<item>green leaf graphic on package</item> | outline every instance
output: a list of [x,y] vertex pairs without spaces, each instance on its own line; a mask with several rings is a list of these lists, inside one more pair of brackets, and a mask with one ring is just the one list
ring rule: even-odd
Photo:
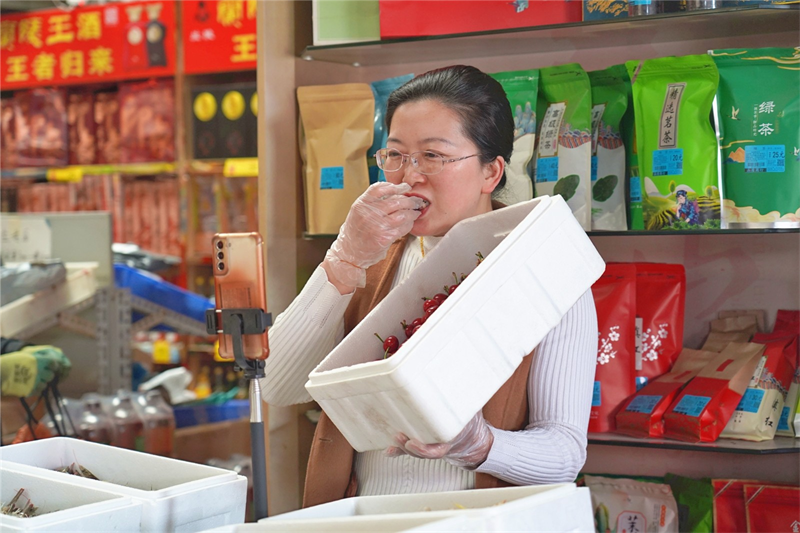
[[561,178],[556,184],[554,188],[554,195],[561,195],[566,202],[574,196],[578,188],[580,181],[580,176],[573,174]]
[[605,202],[611,197],[618,183],[618,177],[615,175],[609,175],[597,180],[594,185],[592,190],[593,192],[593,199],[598,202]]

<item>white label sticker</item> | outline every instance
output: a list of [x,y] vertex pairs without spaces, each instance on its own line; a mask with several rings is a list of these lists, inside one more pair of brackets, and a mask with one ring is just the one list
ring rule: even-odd
[[642,340],[643,318],[639,317],[635,317],[635,370],[640,371],[642,370]]
[[546,111],[542,122],[539,143],[539,157],[549,157],[557,155],[558,151],[558,138],[562,122],[566,108],[566,102],[557,102],[549,105]]

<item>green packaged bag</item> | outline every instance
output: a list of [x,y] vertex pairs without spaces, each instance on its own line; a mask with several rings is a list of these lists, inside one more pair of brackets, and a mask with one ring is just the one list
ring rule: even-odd
[[536,118],[536,107],[538,87],[539,71],[535,69],[495,73],[490,75],[503,86],[510,104],[514,120],[514,143],[511,159],[506,166],[506,185],[493,195],[494,199],[507,205],[529,200],[533,197],[533,182],[532,177],[529,173],[529,165],[534,153],[537,123]]
[[800,227],[800,89],[800,48],[763,48],[750,50],[742,49],[714,50],[710,52],[719,70],[720,79],[715,110],[720,139],[720,153],[723,182],[722,217],[727,227]]
[[585,230],[591,230],[591,90],[588,76],[580,65],[574,63],[540,69],[540,81],[537,105],[537,114],[540,118],[535,174],[536,178],[535,192],[536,196],[560,194],[570,207],[574,215]]
[[604,70],[588,72],[592,94],[592,148],[591,171],[592,197],[592,230],[624,231],[628,229],[625,205],[626,152],[620,128],[622,120],[627,110],[630,88],[627,72],[624,65],[616,65]]
[[640,61],[628,61],[626,65],[631,80],[634,103],[639,172],[642,188],[643,222],[646,230],[675,229],[715,229],[720,227],[720,199],[718,181],[716,136],[710,121],[712,104],[718,85],[718,72],[712,58],[706,55],[679,56]]
[[621,122],[621,133],[626,152],[626,173],[628,180],[627,198],[628,202],[628,224],[630,230],[644,230],[642,207],[642,192],[638,163],[638,150],[635,132],[635,116],[632,91],[630,89],[630,81],[628,77],[628,106]]
[[666,483],[670,485],[678,506],[679,531],[687,533],[711,533],[713,529],[713,503],[714,495],[713,486],[710,479],[697,480],[668,473],[665,477]]

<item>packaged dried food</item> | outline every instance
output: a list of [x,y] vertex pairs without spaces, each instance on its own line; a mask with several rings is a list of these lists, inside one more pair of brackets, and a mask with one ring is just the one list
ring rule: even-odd
[[68,96],[67,112],[69,129],[69,165],[90,165],[96,162],[97,141],[96,136],[96,125],[94,117],[94,96],[92,92],[82,91],[78,92],[71,92]]
[[56,88],[36,88],[30,90],[17,92],[14,96],[15,110],[15,120],[19,158],[19,166],[40,167],[65,166],[68,162],[68,135],[66,90]]
[[174,115],[175,103],[174,84],[170,79],[137,83],[120,84],[119,96],[120,104],[121,153],[120,162],[125,163],[152,162],[170,162],[175,160],[175,119]]

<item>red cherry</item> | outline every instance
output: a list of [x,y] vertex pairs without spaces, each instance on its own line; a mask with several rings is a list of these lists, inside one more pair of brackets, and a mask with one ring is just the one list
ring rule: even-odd
[[432,299],[432,300],[437,302],[440,306],[447,298],[447,294],[442,293],[437,293]]
[[428,317],[440,304],[434,299],[429,299],[424,302],[423,306],[423,310]]
[[414,326],[412,331],[412,335],[416,333],[417,331],[421,326],[421,323],[420,325]]
[[451,285],[448,289],[448,294],[452,295],[452,294],[456,289],[459,285],[460,284],[453,284],[455,285]]
[[376,332],[375,335],[383,344],[383,348],[385,353],[384,357],[385,359],[386,354],[392,354],[396,352],[399,348],[399,339],[395,336],[388,336],[385,340],[380,337]]
[[[438,308],[439,306],[438,304],[436,305],[431,305],[426,307],[424,311],[426,318],[430,317]],[[432,299],[431,302],[435,302]]]
[[413,326],[408,324],[404,321],[401,322],[401,327],[402,327],[406,336],[406,338],[408,338],[413,334],[412,330]]
[[411,324],[411,327],[417,327],[417,328],[422,325],[426,321],[427,317],[421,317],[413,320]]

